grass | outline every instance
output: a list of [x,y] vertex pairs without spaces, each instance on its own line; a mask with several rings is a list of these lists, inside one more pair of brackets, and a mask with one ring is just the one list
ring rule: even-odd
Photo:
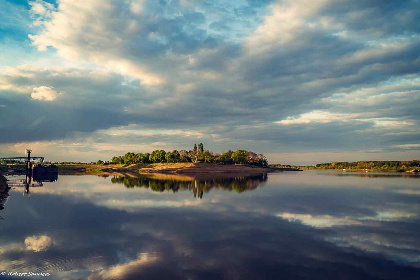
[[92,166],[94,167],[87,167],[85,170],[85,172],[89,174],[90,172],[90,174],[94,173],[92,174],[100,173],[104,172],[104,168],[96,166]]

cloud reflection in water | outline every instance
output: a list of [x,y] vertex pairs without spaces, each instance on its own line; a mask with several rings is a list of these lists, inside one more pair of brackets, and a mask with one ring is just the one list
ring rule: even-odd
[[[103,178],[91,176],[62,176],[59,181],[34,190],[30,201],[24,199],[17,190],[12,189],[9,201],[2,213],[0,264],[3,269],[17,271],[49,271],[55,279],[125,279],[178,278],[185,279],[265,279],[281,277],[285,279],[390,279],[394,278],[415,279],[420,276],[420,241],[416,238],[420,223],[416,213],[420,213],[420,202],[416,195],[407,194],[400,191],[417,189],[417,180],[406,180],[400,177],[386,178],[366,178],[354,176],[323,176],[314,172],[272,174],[266,179],[241,180],[221,183],[216,180],[178,180],[152,179]],[[27,236],[36,236],[39,242],[44,235],[50,238],[51,244],[43,250],[24,250]],[[202,200],[197,197],[201,189],[204,194]],[[196,186],[197,198],[193,197]],[[36,216],[30,215],[31,210]]]

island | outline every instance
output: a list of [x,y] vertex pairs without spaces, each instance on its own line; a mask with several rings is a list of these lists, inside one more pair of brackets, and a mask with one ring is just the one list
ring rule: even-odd
[[270,172],[286,171],[290,169],[282,169],[270,167],[266,158],[263,154],[258,154],[254,152],[240,149],[235,151],[231,150],[221,153],[216,153],[209,150],[205,150],[203,143],[195,144],[192,150],[175,150],[171,151],[157,150],[147,153],[140,153],[128,152],[124,155],[112,157],[109,161],[99,160],[95,163],[85,164],[58,163],[59,173],[62,174],[117,174],[115,173],[136,175],[141,174],[145,175],[153,173],[166,174],[179,174],[202,178],[214,176],[223,177],[248,176],[263,174]]

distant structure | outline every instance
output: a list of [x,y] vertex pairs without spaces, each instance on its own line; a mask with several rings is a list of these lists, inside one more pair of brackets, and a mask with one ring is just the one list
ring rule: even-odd
[[44,159],[44,157],[31,157],[32,150],[28,149],[26,150],[27,156],[25,157],[10,157],[0,158],[0,161],[5,161],[3,162],[12,161],[24,161],[26,162],[37,161],[41,163],[43,163]]
[[26,173],[27,177],[33,178],[34,181],[55,181],[54,176],[56,178],[58,174],[58,170],[57,166],[53,165],[43,165],[44,157],[31,157],[32,150],[28,149],[26,150],[27,156],[25,157],[14,157],[0,158],[0,161],[6,162],[14,161],[12,162],[21,161],[25,161]]
[[[10,187],[25,187],[24,194],[28,195],[28,198],[30,198],[30,194],[29,187],[42,187],[44,182],[53,182],[58,180],[58,167],[54,165],[43,165],[44,157],[31,157],[32,150],[28,149],[26,150],[27,156],[25,157],[16,157],[0,158],[0,162],[8,162],[25,161],[25,171],[26,176],[25,180],[20,180],[15,182],[11,181],[4,183]],[[24,171],[20,168],[15,168],[14,171],[18,171],[21,175]]]

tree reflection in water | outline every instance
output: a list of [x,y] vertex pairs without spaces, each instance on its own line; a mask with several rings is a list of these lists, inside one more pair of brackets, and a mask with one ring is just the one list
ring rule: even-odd
[[151,177],[146,176],[136,177],[132,177],[127,175],[123,176],[115,176],[111,178],[111,182],[117,184],[122,184],[128,188],[146,188],[156,192],[172,191],[174,193],[180,190],[189,190],[195,195],[193,196],[202,199],[204,193],[208,193],[212,188],[232,191],[236,191],[238,194],[248,190],[253,190],[264,185],[267,180],[267,173],[259,175],[223,178],[219,177],[204,179],[197,179],[192,177],[180,176],[164,176],[166,175]]

